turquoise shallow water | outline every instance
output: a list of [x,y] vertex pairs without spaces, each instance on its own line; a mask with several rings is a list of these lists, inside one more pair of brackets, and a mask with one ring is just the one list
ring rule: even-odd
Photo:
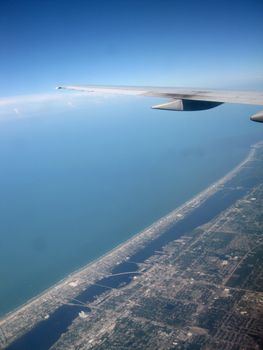
[[2,120],[0,124],[0,162],[1,166],[0,197],[0,313],[2,315],[45,289],[69,273],[111,249],[194,195],[222,176],[241,161],[248,151],[249,145],[261,139],[263,134],[261,125],[250,122],[248,116],[258,109],[254,107],[222,106],[212,111],[192,113],[175,113],[149,110],[151,99],[133,99],[125,98],[121,101],[106,100],[97,105],[86,103],[69,110],[57,106],[56,110],[39,108],[28,113],[28,118]]

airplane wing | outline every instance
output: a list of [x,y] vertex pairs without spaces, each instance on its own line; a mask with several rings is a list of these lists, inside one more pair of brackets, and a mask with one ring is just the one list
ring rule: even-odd
[[[248,104],[255,105],[263,105],[263,92],[255,91],[231,91],[200,89],[174,88],[168,87],[118,86],[83,85],[67,85],[56,87],[59,89],[75,90],[90,93],[98,93],[102,94],[109,93],[113,94],[136,95],[155,97],[169,98],[170,100],[166,103],[160,104],[152,107],[153,109],[157,109],[179,111],[193,111],[210,109],[224,103]],[[250,117],[251,120],[259,122],[263,122],[263,111],[259,112]]]

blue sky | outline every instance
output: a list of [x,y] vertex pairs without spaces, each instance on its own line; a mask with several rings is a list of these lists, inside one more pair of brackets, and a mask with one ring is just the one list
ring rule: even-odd
[[0,2],[0,40],[1,44],[0,67],[1,78],[0,96],[41,93],[50,91],[57,85],[63,83],[80,83],[183,86],[242,88],[258,88],[263,86],[263,47],[262,43],[263,33],[263,0],[219,0],[186,0],[182,1],[176,0],[139,0],[83,1],[49,0],[38,1],[4,0]]

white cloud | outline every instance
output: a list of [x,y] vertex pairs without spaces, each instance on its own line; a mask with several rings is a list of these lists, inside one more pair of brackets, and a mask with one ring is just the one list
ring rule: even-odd
[[14,108],[13,110],[17,116],[18,115],[20,114],[20,113],[18,108]]
[[[15,96],[0,98],[0,107],[5,106],[17,104],[41,103],[43,103],[52,101],[56,101],[67,100],[70,96],[67,94],[57,93],[53,93],[51,94],[46,94],[26,95]],[[81,93],[75,93],[70,97],[79,96],[83,96],[85,94]]]
[[67,105],[72,108],[76,107],[70,100],[69,102],[68,100]]
[[57,92],[43,94],[28,95],[5,97],[0,98],[0,119],[4,120],[20,118],[25,118],[38,116],[53,112],[62,112],[66,111],[70,109],[84,106],[85,107],[94,105],[98,103],[99,99],[101,104],[103,102],[101,97],[95,97],[94,95],[83,92]]

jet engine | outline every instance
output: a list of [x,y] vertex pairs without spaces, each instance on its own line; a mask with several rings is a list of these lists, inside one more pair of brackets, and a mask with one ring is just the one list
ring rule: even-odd
[[261,111],[255,114],[250,117],[250,120],[257,122],[263,122],[263,111]]
[[179,99],[173,99],[173,100],[167,103],[162,104],[151,107],[154,109],[166,110],[179,111],[194,111],[205,110],[213,108],[218,106],[222,104],[222,102],[204,101],[199,100]]

